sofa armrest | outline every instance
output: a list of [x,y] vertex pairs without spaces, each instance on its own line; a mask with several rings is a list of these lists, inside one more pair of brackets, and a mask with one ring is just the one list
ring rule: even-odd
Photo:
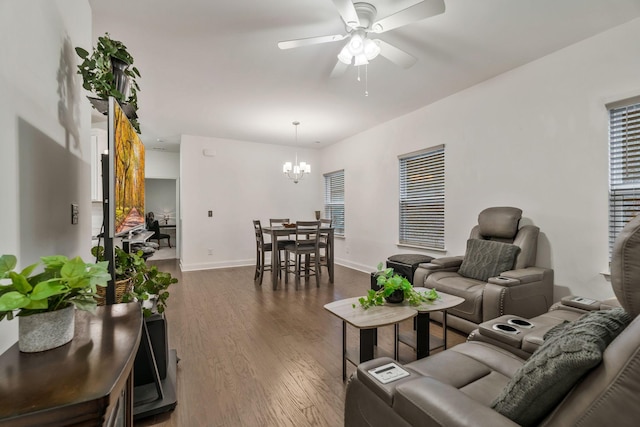
[[553,301],[553,270],[539,267],[530,267],[523,269],[511,270],[503,273],[497,278],[490,278],[483,292],[483,311],[482,318],[483,322],[507,314],[516,315],[528,319],[542,314],[548,311]]
[[538,267],[529,267],[520,269],[506,271],[500,274],[499,278],[516,280],[521,284],[542,281],[545,273],[550,270],[544,268]]
[[431,377],[424,377],[397,386],[394,402],[394,410],[412,426],[437,426],[456,425],[461,426],[514,427],[519,425],[494,410],[474,400],[454,387],[443,383]]
[[431,260],[429,263],[420,263],[414,274],[412,286],[419,287],[424,286],[427,277],[432,273],[438,271],[457,271],[462,263],[463,260],[463,256],[457,256],[453,257],[444,257]]
[[444,257],[433,259],[428,263],[438,266],[438,268],[447,268],[458,267],[462,264],[464,257],[462,256],[454,256],[450,257]]

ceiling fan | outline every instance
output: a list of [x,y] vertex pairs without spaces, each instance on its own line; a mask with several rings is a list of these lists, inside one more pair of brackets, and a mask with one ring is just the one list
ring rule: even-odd
[[346,26],[346,34],[340,34],[314,37],[278,42],[279,49],[287,49],[317,44],[348,40],[338,55],[338,60],[330,76],[336,77],[344,73],[349,65],[365,65],[379,54],[397,65],[407,69],[416,63],[416,58],[404,51],[380,39],[372,39],[368,37],[369,33],[382,33],[443,13],[445,9],[444,0],[425,0],[376,21],[377,10],[372,4],[361,2],[354,3],[350,0],[332,0]]

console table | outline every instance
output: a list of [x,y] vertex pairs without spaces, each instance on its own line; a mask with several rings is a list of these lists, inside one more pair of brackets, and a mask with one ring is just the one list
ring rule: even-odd
[[0,426],[67,426],[71,425],[112,426],[133,426],[133,387],[132,368],[141,337],[142,325],[142,314],[138,302],[97,307],[96,315],[83,311],[76,311],[75,333],[72,341],[58,348],[38,353],[20,353],[17,343],[0,356]]

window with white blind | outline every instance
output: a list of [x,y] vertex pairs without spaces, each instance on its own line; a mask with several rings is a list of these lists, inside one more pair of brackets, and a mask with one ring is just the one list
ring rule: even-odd
[[609,109],[609,158],[610,162],[609,179],[609,249],[611,251],[616,237],[629,220],[640,213],[640,104],[636,98],[634,103],[621,106],[617,105]]
[[399,156],[400,179],[399,204],[399,243],[414,246],[436,249],[444,249],[444,209],[445,195],[444,144],[414,153]]
[[344,187],[345,189],[344,170],[340,170],[335,172],[324,174],[325,186],[324,211],[324,217],[332,219],[332,223],[335,235],[344,236],[345,230]]

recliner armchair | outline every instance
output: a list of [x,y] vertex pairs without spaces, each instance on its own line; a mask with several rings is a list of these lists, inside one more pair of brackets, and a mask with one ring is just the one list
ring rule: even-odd
[[[392,361],[388,358],[379,358],[360,364],[347,385],[345,404],[345,427],[402,426],[517,426],[518,424],[493,408],[501,400],[518,375],[528,372],[524,367],[528,365],[535,367],[527,381],[541,393],[535,402],[523,398],[522,403],[533,416],[526,424],[549,427],[566,426],[598,427],[607,425],[624,426],[636,426],[640,417],[640,406],[636,405],[640,385],[640,215],[629,222],[616,239],[611,262],[611,284],[622,309],[605,310],[604,304],[574,322],[562,324],[557,336],[545,336],[543,345],[527,360],[517,356],[507,350],[485,342],[469,341],[429,357],[402,366],[411,375],[383,385],[369,374],[368,371]],[[627,318],[615,328],[609,328],[610,323],[595,325],[585,336],[601,341],[601,359],[582,370],[582,374],[566,384],[566,390],[551,399],[551,391],[575,370],[575,366],[560,366],[543,382],[535,383],[536,376],[548,373],[549,364],[563,356],[572,363],[581,358],[580,348],[568,344],[579,332],[575,328],[582,320],[582,326],[588,325],[584,320],[614,311]],[[547,362],[537,357],[550,347],[555,351],[547,354]],[[518,396],[506,394],[507,399]]]
[[[553,270],[535,266],[539,228],[532,225],[525,225],[518,228],[522,213],[520,209],[512,207],[493,207],[483,210],[478,217],[478,224],[471,231],[465,256],[438,258],[419,266],[414,274],[413,285],[426,287],[464,298],[464,303],[447,311],[447,325],[468,334],[477,328],[478,324],[505,314],[512,314],[528,318],[547,312],[552,303],[553,297]],[[433,320],[441,320],[441,313],[434,313]]]

